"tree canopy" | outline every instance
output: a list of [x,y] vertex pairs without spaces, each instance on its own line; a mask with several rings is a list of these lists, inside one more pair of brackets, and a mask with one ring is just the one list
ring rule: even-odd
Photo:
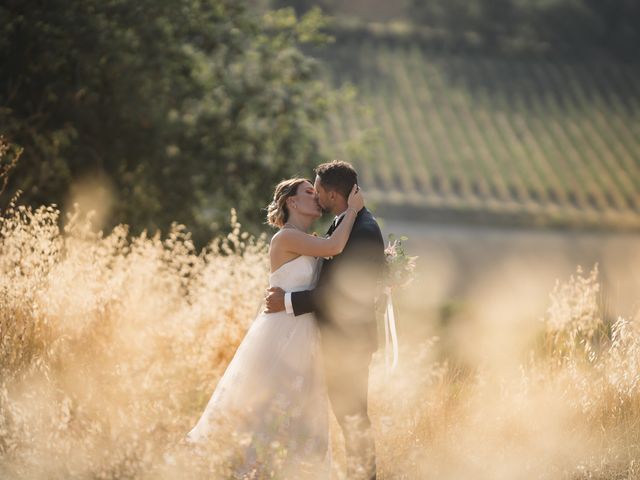
[[300,51],[299,44],[321,40],[322,16],[315,10],[298,20],[291,9],[258,15],[238,0],[141,0],[134,2],[119,0],[8,0],[0,6],[0,62],[4,69],[0,81],[0,134],[25,149],[1,199],[4,205],[20,189],[22,201],[34,204],[68,202],[75,185],[88,185],[89,189],[106,191],[113,206],[104,226],[127,222],[136,230],[166,228],[173,220],[186,224],[204,241],[225,221],[232,206],[237,208],[240,219],[254,225],[262,222],[262,210],[277,179],[306,171],[318,158],[318,143],[312,126],[324,118],[328,91],[319,79],[317,63]]

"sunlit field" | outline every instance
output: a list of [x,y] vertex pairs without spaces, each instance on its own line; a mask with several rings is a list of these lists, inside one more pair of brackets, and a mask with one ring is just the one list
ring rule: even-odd
[[[200,415],[219,378],[260,307],[268,273],[267,238],[250,238],[231,215],[232,234],[216,240],[198,254],[184,228],[177,226],[165,236],[130,236],[125,225],[104,233],[95,233],[87,216],[76,210],[58,228],[60,212],[54,207],[12,207],[0,221],[0,477],[21,479],[230,478],[239,445],[248,440],[227,438],[194,451],[182,441]],[[382,352],[375,355],[370,388],[370,409],[375,430],[380,479],[607,479],[640,478],[640,317],[603,320],[597,267],[585,268],[549,287],[549,303],[533,323],[520,313],[512,292],[504,291],[504,302],[478,298],[473,320],[425,328],[418,313],[403,313],[400,301],[401,356],[397,371],[386,373]],[[334,420],[332,434],[335,478],[344,478],[343,438]],[[418,295],[425,279],[419,277],[403,296]],[[420,325],[419,333],[433,332],[416,342],[411,325]]]

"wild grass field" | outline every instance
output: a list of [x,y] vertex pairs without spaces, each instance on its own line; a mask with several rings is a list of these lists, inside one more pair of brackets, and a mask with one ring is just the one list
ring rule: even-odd
[[[184,228],[177,225],[165,236],[130,236],[125,225],[103,233],[94,233],[88,216],[74,211],[59,228],[59,211],[54,205],[35,209],[15,206],[2,213],[0,233],[0,477],[10,479],[124,479],[229,478],[234,446],[228,439],[198,455],[181,441],[200,415],[216,383],[260,305],[268,273],[267,238],[250,238],[232,216],[232,234],[215,240],[198,254]],[[598,270],[589,271],[578,269],[574,275],[549,287],[549,304],[536,323],[518,317],[518,306],[506,291],[504,304],[492,300],[479,309],[485,315],[475,321],[442,328],[416,342],[407,326],[421,321],[407,317],[398,303],[402,352],[398,370],[388,376],[380,351],[375,357],[371,375],[370,408],[377,444],[380,479],[605,479],[640,478],[640,316],[604,321],[599,303]],[[344,478],[342,439],[334,421],[332,436],[336,478]],[[421,278],[404,295],[419,295]]]

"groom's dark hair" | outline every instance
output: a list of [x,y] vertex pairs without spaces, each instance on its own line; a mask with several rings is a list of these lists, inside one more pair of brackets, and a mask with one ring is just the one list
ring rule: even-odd
[[317,166],[314,171],[319,178],[322,185],[325,189],[336,191],[347,199],[354,185],[358,183],[357,173],[349,162],[334,160]]

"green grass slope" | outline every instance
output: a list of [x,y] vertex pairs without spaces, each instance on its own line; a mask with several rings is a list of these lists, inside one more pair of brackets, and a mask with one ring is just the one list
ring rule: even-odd
[[[340,103],[332,110],[324,139],[326,150],[356,163],[372,198],[388,212],[441,217],[492,220],[505,223],[640,229],[640,65],[606,60],[577,60],[494,56],[485,53],[436,51],[416,44],[364,36],[335,42],[321,54],[334,84],[352,83],[358,91],[356,104]],[[349,148],[362,137],[370,140],[369,154],[363,155]]]

